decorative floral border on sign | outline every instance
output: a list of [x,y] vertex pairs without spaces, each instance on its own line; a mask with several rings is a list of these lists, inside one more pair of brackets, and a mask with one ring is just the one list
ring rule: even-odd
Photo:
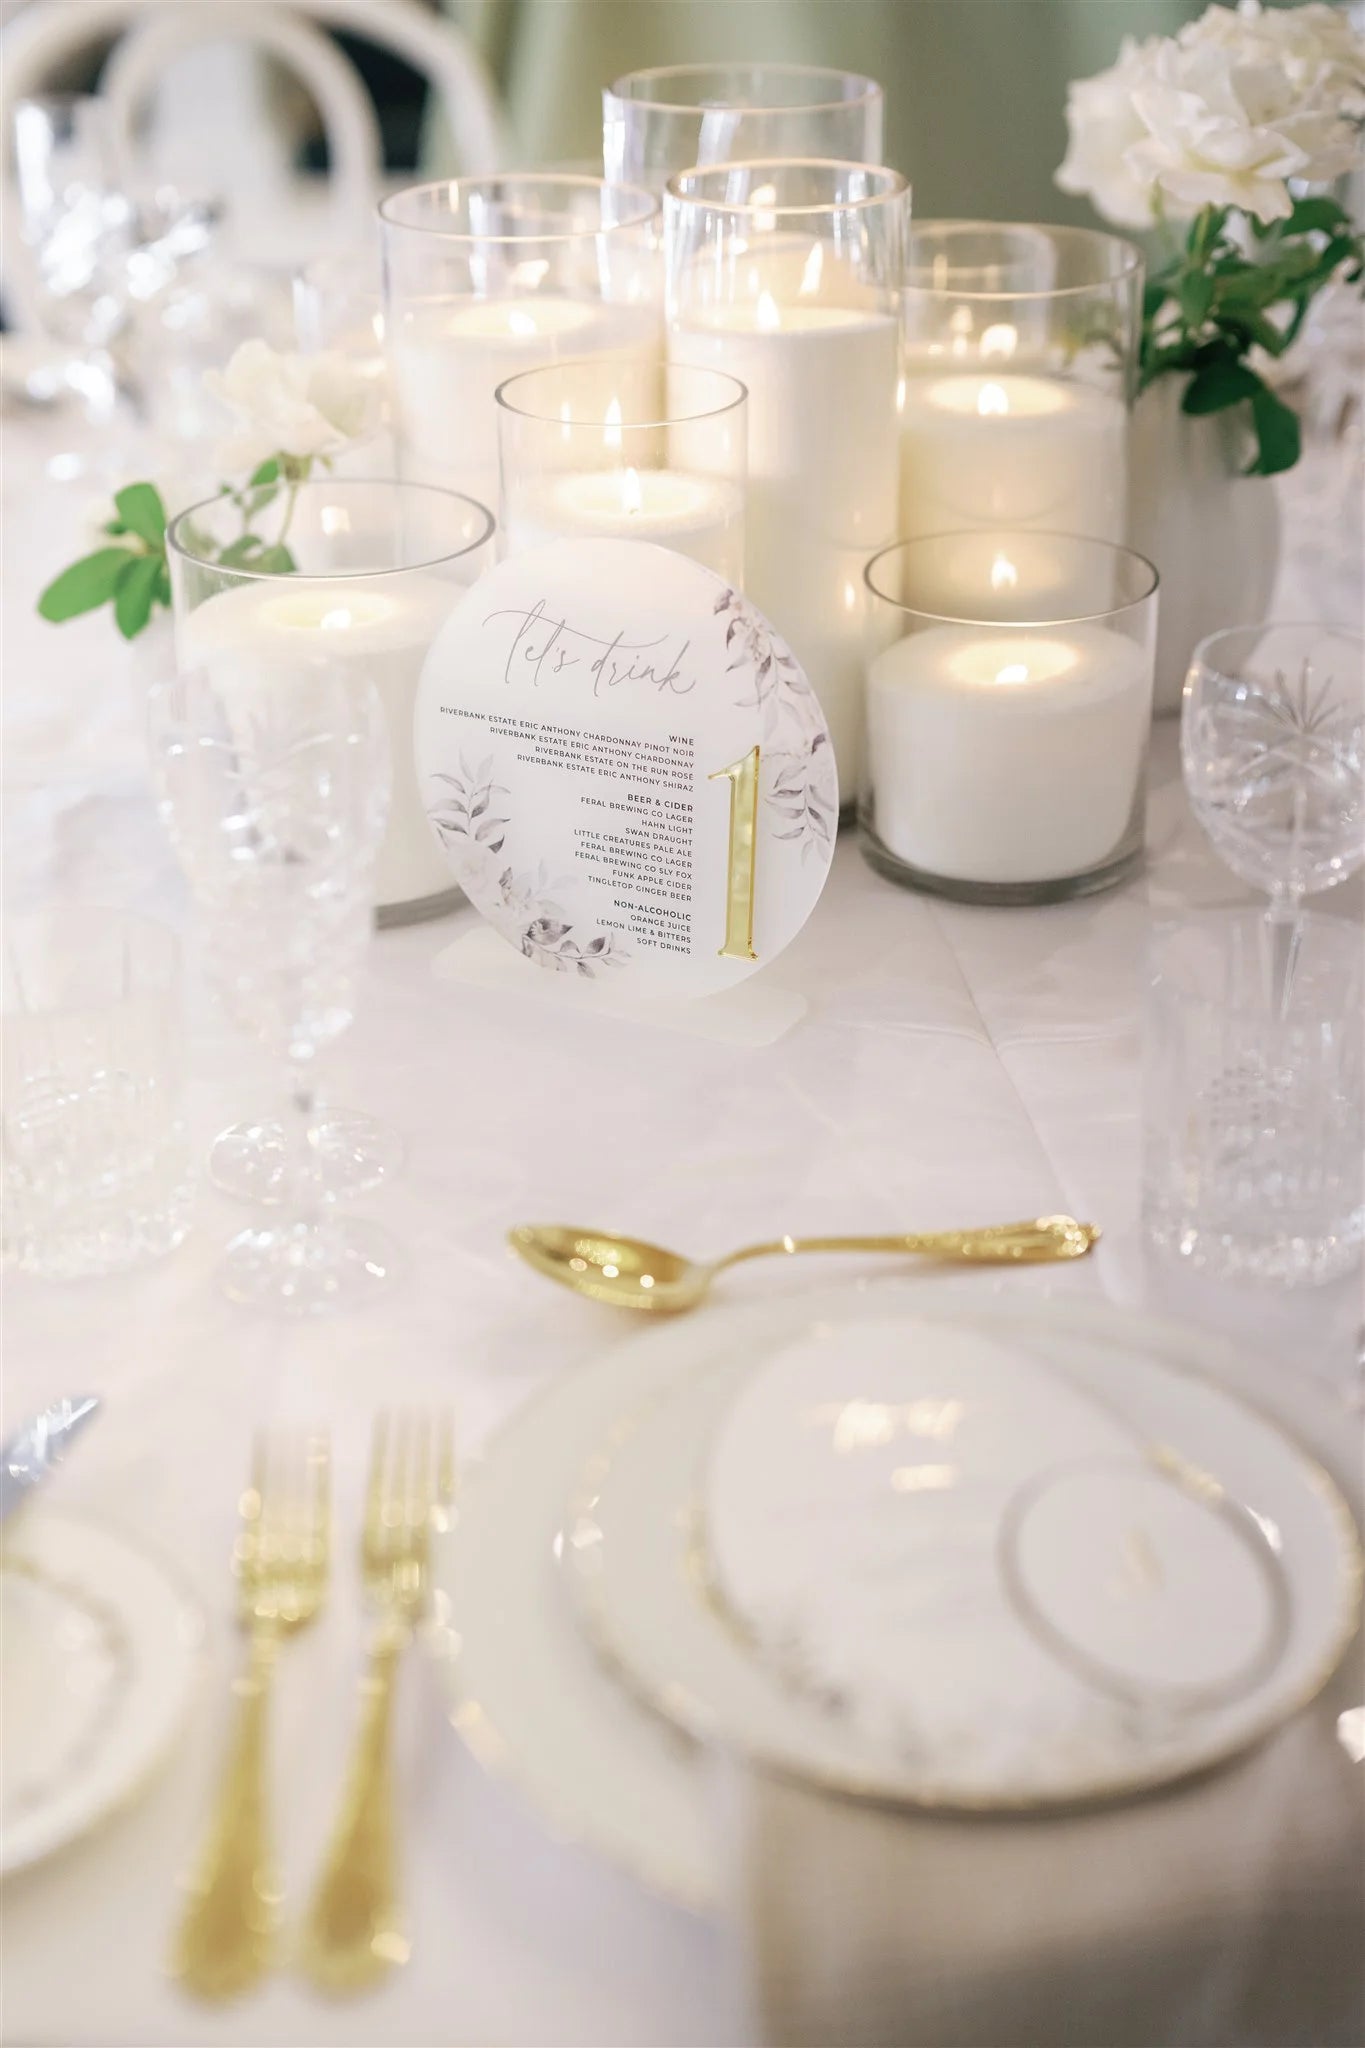
[[833,848],[838,816],[837,771],[827,729],[815,694],[790,649],[758,611],[737,591],[730,587],[717,596],[713,609],[716,616],[726,616],[725,645],[732,658],[726,673],[748,675],[754,694],[734,700],[740,708],[760,708],[763,715],[761,739],[761,787],[763,799],[785,822],[774,838],[799,844],[802,859]]
[[534,872],[517,873],[512,866],[499,864],[512,825],[499,800],[509,796],[508,787],[495,781],[495,758],[491,755],[472,769],[463,753],[459,756],[459,774],[435,771],[430,779],[446,788],[428,807],[428,816],[444,845],[459,844],[459,877],[474,901],[526,957],[547,970],[593,978],[631,957],[629,944],[619,932],[594,931],[585,939],[557,898],[573,892],[573,879],[552,880],[543,861]]

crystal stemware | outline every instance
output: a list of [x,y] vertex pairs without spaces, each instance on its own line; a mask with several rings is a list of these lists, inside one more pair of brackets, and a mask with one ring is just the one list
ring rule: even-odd
[[294,1134],[290,1194],[282,1220],[243,1230],[228,1247],[224,1282],[234,1299],[293,1311],[314,1312],[366,1298],[385,1284],[392,1262],[388,1236],[372,1224],[340,1218],[321,1196],[314,1158],[320,1138],[312,1073],[317,1056],[351,1024],[372,923],[373,873],[388,809],[390,769],[383,710],[375,689],[320,658],[281,690],[266,685],[245,665],[179,675],[151,692],[151,741],[161,812],[201,914],[208,971],[232,1020],[288,1064]]
[[1238,876],[1269,893],[1267,917],[1272,928],[1271,969],[1281,1008],[1288,1002],[1300,943],[1302,898],[1348,879],[1365,861],[1365,641],[1359,633],[1325,624],[1270,623],[1220,631],[1198,645],[1185,682],[1182,734],[1183,775],[1195,815],[1224,860]]

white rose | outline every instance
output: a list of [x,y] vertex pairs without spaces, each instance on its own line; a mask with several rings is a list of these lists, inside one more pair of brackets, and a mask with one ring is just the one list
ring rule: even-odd
[[1128,161],[1129,148],[1146,138],[1148,132],[1135,109],[1135,92],[1151,77],[1160,43],[1156,37],[1141,42],[1125,37],[1116,63],[1110,69],[1070,85],[1066,115],[1070,140],[1066,156],[1055,177],[1062,191],[1091,198],[1102,215],[1117,224],[1138,228],[1151,226],[1154,216],[1154,184],[1150,174],[1134,169]]
[[377,426],[378,396],[373,387],[343,356],[331,352],[309,357],[278,353],[259,339],[240,344],[223,372],[210,371],[205,378],[206,388],[238,415],[239,428],[221,444],[217,457],[224,474],[248,473],[275,453],[302,459],[333,455],[350,440],[361,438]]
[[1317,1],[1300,7],[1265,9],[1259,0],[1240,0],[1237,9],[1216,5],[1180,32],[1180,42],[1189,45],[1212,40],[1236,51],[1243,63],[1263,62],[1282,64],[1294,91],[1303,96],[1316,92],[1335,104],[1340,114],[1351,120],[1365,116],[1365,35],[1355,28],[1346,9]]
[[1137,87],[1133,104],[1148,134],[1125,153],[1134,173],[1150,178],[1174,210],[1194,211],[1205,205],[1236,206],[1264,222],[1288,216],[1292,208],[1288,178],[1331,179],[1350,166],[1352,129],[1342,115],[1340,97],[1325,91],[1320,73],[1306,86],[1296,84],[1288,65],[1258,48],[1211,36],[1167,43],[1158,54],[1152,78]]

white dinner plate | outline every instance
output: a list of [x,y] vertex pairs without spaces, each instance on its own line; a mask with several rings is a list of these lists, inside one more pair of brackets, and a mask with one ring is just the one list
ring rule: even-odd
[[89,1829],[137,1792],[181,1725],[195,1682],[203,1624],[199,1609],[152,1556],[105,1528],[50,1511],[37,1501],[17,1515],[0,1550],[0,1632],[5,1648],[0,1680],[0,1876],[31,1865]]
[[1326,1683],[1355,1624],[1361,1563],[1351,1516],[1330,1481],[1276,1426],[1210,1382],[1167,1360],[1150,1329],[1115,1313],[1107,1330],[1070,1328],[1047,1308],[936,1316],[901,1308],[879,1316],[819,1318],[764,1362],[727,1363],[671,1387],[587,1467],[564,1552],[598,1648],[656,1710],[689,1731],[840,1791],[923,1806],[1000,1811],[1071,1805],[1146,1791],[1221,1762],[1274,1727]]
[[[711,1368],[748,1360],[791,1338],[818,1316],[878,1315],[892,1302],[920,1312],[930,1292],[936,1307],[991,1307],[1018,1290],[1013,1276],[953,1281],[883,1279],[702,1313],[642,1331],[551,1384],[511,1419],[467,1473],[458,1524],[435,1558],[435,1580],[456,1652],[444,1664],[454,1724],[482,1764],[520,1794],[558,1835],[592,1846],[660,1892],[700,1910],[714,1910],[721,1891],[707,1824],[706,1794],[698,1746],[610,1676],[575,1619],[573,1596],[557,1565],[569,1503],[589,1459],[619,1426],[682,1376],[699,1379]],[[1016,1312],[1047,1316],[1056,1327],[1111,1337],[1118,1329],[1189,1370],[1229,1365],[1226,1347],[1200,1333],[1120,1312],[1101,1301],[1044,1302],[1035,1297]]]

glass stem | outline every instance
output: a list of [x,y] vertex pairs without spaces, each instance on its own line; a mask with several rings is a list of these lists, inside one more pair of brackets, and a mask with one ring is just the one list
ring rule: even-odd
[[1286,1018],[1289,1007],[1302,939],[1302,918],[1299,894],[1289,890],[1278,890],[1272,896],[1267,913],[1271,936],[1272,1009],[1280,1022]]
[[317,1225],[320,1203],[312,1133],[317,1109],[316,1092],[307,1058],[296,1054],[291,1057],[290,1080],[291,1104],[296,1115],[295,1132],[295,1158],[292,1193],[296,1219],[300,1224]]

